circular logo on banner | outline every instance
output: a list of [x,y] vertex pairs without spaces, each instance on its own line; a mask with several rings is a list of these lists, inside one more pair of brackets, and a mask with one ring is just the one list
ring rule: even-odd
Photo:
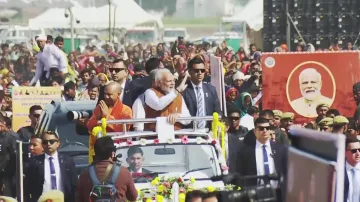
[[264,61],[266,67],[271,68],[273,68],[275,66],[275,62],[276,63],[274,58],[272,57],[267,57]]
[[300,64],[293,69],[289,75],[286,86],[286,92],[288,101],[295,112],[302,116],[310,118],[314,118],[318,116],[316,111],[316,107],[321,104],[325,104],[330,107],[333,103],[335,98],[336,92],[336,85],[334,77],[329,69],[324,64],[314,61],[308,61]]

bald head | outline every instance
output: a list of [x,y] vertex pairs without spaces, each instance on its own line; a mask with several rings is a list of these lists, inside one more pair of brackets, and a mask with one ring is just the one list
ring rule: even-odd
[[109,106],[113,106],[119,98],[121,94],[122,90],[122,88],[120,84],[116,82],[111,82],[107,84],[106,85],[104,91],[104,100],[108,107]]
[[107,88],[109,90],[107,91],[111,91],[117,93],[118,93],[120,94],[122,90],[122,88],[120,84],[116,82],[111,82],[107,84],[106,84],[105,88],[105,92]]

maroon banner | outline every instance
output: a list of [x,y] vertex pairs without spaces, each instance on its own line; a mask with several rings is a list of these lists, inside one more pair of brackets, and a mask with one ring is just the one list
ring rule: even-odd
[[343,116],[352,117],[356,108],[356,104],[353,97],[352,88],[353,84],[360,81],[360,69],[359,62],[360,52],[356,51],[347,51],[345,52],[329,52],[307,53],[264,53],[262,57],[263,71],[263,109],[276,109],[285,112],[294,112],[296,121],[299,122],[304,122],[317,117],[316,106],[320,104],[327,104],[332,108],[338,109]]

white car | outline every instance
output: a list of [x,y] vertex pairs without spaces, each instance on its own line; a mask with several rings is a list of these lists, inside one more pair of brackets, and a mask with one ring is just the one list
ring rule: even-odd
[[[185,197],[185,193],[192,189],[203,189],[211,191],[217,189],[225,189],[225,185],[222,181],[216,182],[211,181],[210,177],[227,174],[227,168],[220,145],[212,136],[212,132],[201,131],[194,129],[187,129],[174,131],[174,127],[168,123],[166,117],[159,117],[155,119],[131,120],[119,120],[111,121],[112,124],[134,123],[139,122],[145,123],[154,122],[158,125],[156,132],[146,131],[118,133],[111,133],[105,134],[113,137],[117,149],[116,155],[123,166],[128,167],[130,171],[137,170],[142,170],[139,172],[132,172],[135,185],[138,190],[139,196],[138,200],[150,199],[156,201],[162,201],[157,197],[161,197],[166,201],[174,201],[178,202],[180,198]],[[199,120],[203,117],[190,117],[189,119],[195,119]]]

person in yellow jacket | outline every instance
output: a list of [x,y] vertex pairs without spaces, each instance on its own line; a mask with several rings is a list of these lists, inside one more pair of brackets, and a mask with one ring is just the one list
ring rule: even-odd
[[61,50],[62,50],[62,53],[66,56],[66,60],[68,72],[67,76],[65,78],[65,83],[70,82],[68,81],[72,81],[76,83],[77,74],[76,74],[74,69],[69,65],[67,55],[63,50],[64,44],[64,39],[60,36],[59,36],[55,38],[54,44]]

